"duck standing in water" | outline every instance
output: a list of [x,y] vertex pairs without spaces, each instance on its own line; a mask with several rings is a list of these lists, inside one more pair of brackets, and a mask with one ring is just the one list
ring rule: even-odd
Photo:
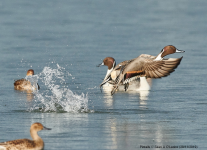
[[40,150],[44,149],[44,141],[38,136],[37,132],[43,130],[52,130],[49,128],[44,127],[41,123],[35,123],[31,125],[30,132],[31,136],[33,140],[25,139],[19,139],[11,141],[7,141],[7,142],[0,143],[0,150]]
[[[31,84],[31,82],[23,78],[23,79],[16,80],[14,83],[14,88],[15,90],[30,91],[37,90],[35,86]],[[31,69],[29,71],[28,69],[26,76],[33,76],[34,75],[34,71],[35,70]],[[40,89],[39,85],[37,83],[38,89],[39,90]]]
[[140,85],[139,90],[150,90],[150,87],[146,79],[147,78],[159,78],[167,76],[174,71],[180,63],[183,57],[179,58],[169,58],[165,59],[164,56],[175,53],[182,53],[186,51],[178,50],[175,46],[171,45],[167,45],[169,46],[165,46],[157,56],[147,55],[149,54],[143,54],[136,58],[122,62],[116,66],[116,63],[114,58],[110,57],[106,57],[103,61],[98,67],[104,65],[108,66],[108,70],[106,75],[103,81],[100,85],[101,88],[106,83],[112,85],[113,87],[111,93],[113,95],[120,85],[124,85],[125,92],[128,88],[131,82],[137,80],[135,79],[140,79]]

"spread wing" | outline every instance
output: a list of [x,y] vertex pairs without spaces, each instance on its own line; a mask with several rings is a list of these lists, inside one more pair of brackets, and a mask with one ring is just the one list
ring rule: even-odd
[[176,68],[177,68],[181,61],[183,57],[175,59],[171,58],[169,59],[165,59],[161,61],[150,61],[145,64],[142,70],[144,75],[148,78],[158,78],[165,77],[169,75],[170,75],[170,73],[174,72]]
[[127,66],[123,69],[122,74],[124,74],[127,78],[132,77],[138,74],[141,75],[145,76],[148,78],[159,78],[167,76],[175,70],[180,63],[183,57],[179,58],[174,58],[166,59],[159,61],[154,61],[153,59],[149,58],[139,58],[134,61]]
[[[154,60],[156,57],[157,56],[154,56],[146,54],[141,54],[139,57],[129,60],[124,61],[117,65],[114,69],[114,70],[118,70],[120,71],[118,76],[117,77],[121,75],[119,74],[125,70],[125,69],[129,64],[134,62],[137,58],[141,58],[145,60],[146,61],[150,62]],[[142,74],[142,71],[140,70],[136,71],[132,70],[133,71],[129,73],[129,71],[126,76],[128,77],[132,77]]]
[[120,84],[122,82],[125,84],[127,84],[137,78],[144,76],[147,78],[159,78],[168,76],[170,73],[174,72],[180,63],[183,57],[179,58],[171,58],[158,61],[154,61],[153,59],[145,57],[137,57],[136,59],[123,68],[122,67],[121,72],[119,76],[117,76],[115,83],[116,85],[112,91],[111,94],[113,95]]

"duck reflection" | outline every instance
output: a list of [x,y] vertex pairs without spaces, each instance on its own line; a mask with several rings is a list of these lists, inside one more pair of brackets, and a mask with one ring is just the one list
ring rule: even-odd
[[113,99],[113,95],[112,97],[111,92],[109,88],[103,88],[104,98],[104,102],[106,106],[110,108],[113,107],[114,100]]
[[[108,136],[110,143],[107,144],[110,145],[111,150],[112,149],[123,149],[136,148],[140,149],[140,145],[162,145],[173,144],[169,141],[173,139],[173,135],[175,131],[167,129],[170,127],[166,127],[166,124],[158,121],[154,121],[150,122],[145,119],[138,118],[142,116],[140,114],[138,117],[129,119],[130,118],[122,118],[120,121],[120,118],[109,119],[109,121],[105,121],[105,130],[111,130],[107,132],[111,133]],[[136,119],[141,119],[138,121],[133,120]],[[169,140],[166,139],[171,139]]]
[[[133,85],[130,85],[130,87],[127,92],[128,93],[131,95],[138,95],[140,100],[141,105],[142,104],[146,104],[146,100],[147,100],[150,93],[150,91],[148,90],[140,90],[139,87],[139,81],[136,81],[138,82]],[[111,85],[107,84],[103,86],[103,90],[105,102],[106,106],[111,107],[113,104],[113,96],[111,95],[111,91],[113,88]],[[118,90],[116,91],[119,91],[121,93],[126,93],[124,89],[125,88],[120,86]],[[150,78],[146,80],[150,86],[152,86],[152,79]]]
[[33,100],[35,96],[34,92],[30,90],[25,90],[27,91],[23,90],[15,90],[15,94],[16,92],[20,100],[21,99],[25,99],[25,97],[28,102],[29,102]]
[[34,94],[29,92],[28,93],[27,91],[26,96],[27,101],[32,101],[34,98]]
[[117,149],[118,148],[117,145],[118,145],[117,138],[117,124],[116,119],[112,119],[111,118],[110,123],[111,136],[112,146],[113,144],[112,149]]

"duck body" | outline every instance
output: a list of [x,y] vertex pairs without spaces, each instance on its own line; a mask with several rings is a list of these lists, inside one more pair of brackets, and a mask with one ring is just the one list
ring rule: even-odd
[[[16,80],[14,83],[14,89],[17,90],[22,90],[23,91],[30,90],[34,91],[32,90],[37,90],[36,86],[31,84],[31,82],[23,78],[23,79]],[[38,91],[40,88],[38,84],[37,83]]]
[[49,128],[44,127],[41,123],[36,123],[32,124],[32,125],[30,129],[30,133],[33,140],[25,139],[20,139],[4,142],[0,143],[0,150],[40,150],[44,149],[44,141],[38,136],[37,132],[41,130],[52,130]]
[[27,139],[19,139],[17,140],[9,141],[2,143],[0,143],[0,150],[42,150],[44,146],[44,143],[42,139],[38,141],[35,141]]
[[27,71],[26,78],[23,78],[15,81],[14,84],[14,89],[17,90],[26,91],[30,91],[39,90],[40,88],[38,84],[39,83],[33,82],[31,84],[30,80],[34,74],[34,70],[31,69]]

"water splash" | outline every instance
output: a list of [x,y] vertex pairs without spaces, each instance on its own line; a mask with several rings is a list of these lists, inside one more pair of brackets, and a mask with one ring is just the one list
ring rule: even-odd
[[38,83],[37,85],[38,81],[38,77],[39,79],[38,75],[32,75],[34,76],[28,75],[30,76],[26,76],[25,79],[29,81],[30,81],[31,85],[31,89],[34,94],[36,92],[38,88]]
[[44,67],[43,71],[39,74],[38,74],[36,79],[40,80],[46,86],[46,90],[41,90],[35,93],[34,103],[32,107],[28,109],[31,111],[52,112],[71,112],[75,113],[82,112],[89,112],[88,105],[88,96],[84,94],[79,95],[74,93],[69,89],[65,80],[65,77],[73,76],[71,74],[65,71],[65,68],[61,67],[57,64],[57,68],[55,69],[48,67]]

